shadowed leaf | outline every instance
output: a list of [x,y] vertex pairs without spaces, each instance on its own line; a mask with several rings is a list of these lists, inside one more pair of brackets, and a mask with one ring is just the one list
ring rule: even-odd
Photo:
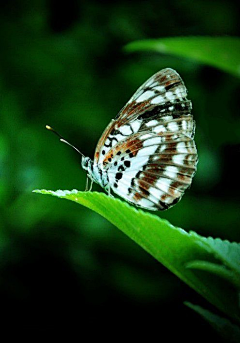
[[[214,305],[227,314],[239,321],[240,317],[238,302],[238,291],[239,285],[233,284],[227,277],[219,278],[219,274],[215,270],[224,269],[227,265],[228,272],[239,280],[238,270],[235,259],[240,260],[240,248],[239,244],[222,241],[220,239],[206,238],[199,236],[193,232],[189,233],[182,229],[172,225],[166,220],[164,220],[155,215],[137,209],[118,199],[108,197],[105,193],[92,192],[64,191],[60,190],[56,191],[36,190],[35,192],[54,196],[70,200],[87,207],[101,215],[112,223],[137,243],[182,280],[198,292]],[[193,261],[206,261],[205,268],[196,268]],[[208,267],[210,263],[218,265],[218,269],[210,270]],[[193,264],[191,269],[191,261]]]
[[144,51],[153,51],[167,54],[171,54],[195,60],[196,61],[202,63],[221,69],[234,75],[240,77],[240,39],[237,37],[211,37],[198,36],[194,37],[176,37],[144,40],[132,42],[126,45],[125,49],[127,52]]

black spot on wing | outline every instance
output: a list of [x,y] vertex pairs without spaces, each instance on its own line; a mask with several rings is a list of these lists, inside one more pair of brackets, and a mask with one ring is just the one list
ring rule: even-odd
[[117,174],[116,172],[116,177],[115,175],[116,180],[120,180],[122,178],[123,174],[118,172]]
[[166,210],[171,206],[173,205],[169,204],[168,204],[163,201],[159,200],[159,204],[161,209],[164,210]]
[[112,136],[119,134],[121,134],[119,130],[115,129],[113,129],[110,134]]
[[118,140],[114,137],[108,137],[109,143],[108,145],[105,141],[104,147],[105,146],[106,147],[110,147],[110,149],[113,145],[113,141],[115,140],[117,144],[118,142]]
[[[152,119],[156,117],[156,118],[160,118],[160,117],[165,115],[170,112],[173,117],[174,118],[179,117],[180,114],[190,113],[192,107],[191,105],[191,101],[187,100],[183,100],[175,99],[173,102],[169,101],[167,101],[164,103],[157,105],[150,110],[146,111],[139,115],[137,119],[141,120],[146,121],[151,118]],[[169,108],[173,108],[170,111]]]
[[180,85],[182,85],[182,82],[180,81],[173,83],[167,86],[165,86],[165,90],[167,91],[171,89],[172,88],[174,88]]
[[125,169],[123,165],[121,165],[120,167],[119,165],[118,171],[124,171]]
[[[139,115],[137,119],[140,120],[145,120],[149,118],[153,117],[159,114],[160,112],[160,106],[156,106],[151,110],[145,111],[145,112],[140,115]],[[165,105],[164,106],[165,108]]]

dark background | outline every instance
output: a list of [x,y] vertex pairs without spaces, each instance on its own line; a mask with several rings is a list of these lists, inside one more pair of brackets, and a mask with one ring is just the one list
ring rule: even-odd
[[[169,67],[176,69],[184,80],[189,91],[189,97],[193,102],[193,113],[197,122],[196,141],[199,153],[199,167],[191,188],[178,205],[168,211],[158,214],[173,224],[203,235],[239,241],[239,168],[240,148],[239,79],[213,68],[204,66],[190,60],[154,53],[127,54],[123,52],[124,44],[139,39],[195,35],[239,35],[239,5],[232,1],[106,1],[69,1],[62,4],[58,1],[1,1],[0,20],[1,71],[0,76],[1,99],[0,104],[0,204],[1,217],[0,238],[0,300],[3,326],[9,323],[13,328],[17,325],[22,329],[39,331],[56,328],[57,333],[69,326],[82,332],[88,324],[94,332],[97,325],[107,332],[114,327],[116,337],[128,327],[138,334],[144,331],[157,334],[160,341],[163,333],[168,333],[168,339],[179,337],[191,342],[193,338],[190,328],[199,339],[218,337],[206,322],[182,303],[187,300],[212,309],[204,300],[118,230],[97,214],[73,203],[32,193],[33,189],[85,189],[86,173],[80,168],[80,156],[44,129],[46,124],[51,125],[86,155],[92,157],[97,142],[105,127],[146,79],[162,68]],[[93,190],[101,190],[95,184]]]

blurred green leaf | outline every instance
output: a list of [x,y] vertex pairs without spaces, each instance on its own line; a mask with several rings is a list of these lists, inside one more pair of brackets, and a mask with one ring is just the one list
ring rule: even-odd
[[186,265],[188,268],[202,270],[207,271],[213,274],[215,274],[221,277],[226,279],[230,282],[237,287],[240,285],[240,275],[232,271],[227,269],[224,265],[220,265],[215,263],[205,261],[201,261],[197,260],[196,261],[192,261],[190,262]]
[[87,207],[97,212],[110,221],[142,247],[181,279],[207,299],[213,304],[231,317],[240,320],[240,316],[238,304],[238,292],[237,287],[230,282],[228,278],[219,278],[218,273],[211,273],[211,278],[209,275],[210,270],[197,270],[189,267],[189,263],[195,261],[204,261],[226,267],[232,273],[238,274],[239,269],[236,262],[240,260],[240,246],[236,243],[224,242],[219,239],[205,238],[198,235],[193,232],[189,233],[182,229],[173,226],[169,222],[147,212],[143,212],[118,199],[109,197],[103,193],[91,192],[65,191],[59,190],[57,191],[37,190],[33,192],[47,194],[74,201]]
[[197,36],[195,37],[177,37],[154,39],[143,40],[132,42],[126,45],[124,49],[128,52],[143,51],[154,51],[166,54],[171,54],[196,60],[197,61],[220,69],[230,73],[236,76],[240,76],[240,38],[236,37],[209,37]]
[[221,317],[199,306],[186,302],[185,305],[192,309],[202,316],[204,319],[208,321],[211,325],[227,342],[232,343],[236,343],[240,342],[240,327],[236,325],[231,323],[228,319],[224,318]]
[[199,235],[192,231],[191,235],[196,238],[196,243],[203,247],[206,251],[211,252],[213,253],[216,258],[221,260],[226,266],[230,268],[234,271],[239,275],[240,275],[240,246],[239,244],[234,242],[232,243],[226,240],[224,241],[218,238],[214,239],[211,237],[206,238]]

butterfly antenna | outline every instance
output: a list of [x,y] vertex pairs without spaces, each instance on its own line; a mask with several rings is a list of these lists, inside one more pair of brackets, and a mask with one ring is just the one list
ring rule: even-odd
[[78,153],[84,157],[85,157],[80,151],[79,149],[78,149],[67,141],[56,131],[51,127],[48,125],[46,125],[46,129],[53,132],[55,134],[60,138],[60,141],[68,145],[78,152]]

